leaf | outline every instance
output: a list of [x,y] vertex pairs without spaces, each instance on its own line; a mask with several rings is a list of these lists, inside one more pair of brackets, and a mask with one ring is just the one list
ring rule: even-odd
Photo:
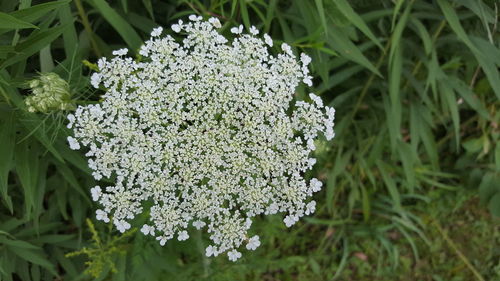
[[[153,11],[153,7],[151,1],[152,0],[142,0],[142,2],[148,13],[152,20],[155,21],[154,13]],[[125,6],[127,6],[126,4]]]
[[[390,106],[386,112],[387,116],[387,122],[389,130],[389,134],[391,143],[391,148],[395,149],[397,141],[401,139],[401,125],[402,115],[401,94],[400,89],[401,79],[403,68],[403,63],[402,52],[399,46],[397,46],[392,60],[389,66],[389,75],[388,79],[389,87],[389,94]],[[385,105],[385,98],[384,103]]]
[[345,33],[337,29],[330,29],[328,38],[327,39],[330,48],[334,50],[341,56],[345,58],[353,61],[363,66],[379,76],[382,77],[382,74],[373,65],[363,54],[359,48],[349,39]]
[[38,27],[28,22],[19,19],[13,16],[6,13],[0,12],[0,29],[13,29],[38,28]]
[[278,0],[272,0],[270,1],[269,2],[266,11],[266,18],[264,22],[264,33],[268,33],[270,29],[272,20],[274,19],[274,12],[276,8],[276,3],[277,5]]
[[332,0],[345,17],[347,19],[373,42],[381,49],[383,49],[383,47],[378,39],[372,32],[364,21],[359,14],[354,11],[351,6],[347,0]]
[[250,28],[251,24],[250,25],[250,20],[247,7],[246,0],[239,0],[240,7],[240,11],[241,15],[244,25],[248,28]]
[[400,43],[402,35],[408,21],[408,20],[412,6],[411,2],[410,4],[408,4],[403,14],[396,25],[390,39],[391,43],[389,58],[389,65],[392,65],[392,60],[393,60],[396,53],[400,47]]
[[489,202],[488,206],[491,213],[495,216],[500,217],[500,191],[493,196]]
[[88,196],[83,190],[81,186],[78,182],[73,172],[65,165],[55,160],[55,164],[58,170],[71,187],[84,198],[86,202],[90,204],[90,200]]
[[315,2],[318,14],[322,24],[324,30],[327,35],[328,27],[326,21],[325,12],[323,4],[323,0],[315,0]]
[[41,249],[40,247],[33,245],[25,241],[9,239],[3,236],[0,236],[0,244],[2,244],[17,248],[22,249],[33,250],[37,250]]
[[482,204],[486,204],[496,195],[494,194],[500,193],[500,178],[495,175],[495,174],[491,172],[488,172],[484,174],[484,175],[479,186],[479,195],[480,201]]
[[426,55],[430,55],[432,50],[432,40],[427,30],[427,29],[423,23],[413,15],[410,15],[410,23],[411,23],[413,27],[415,27],[421,39],[424,46],[425,53]]
[[76,53],[77,47],[79,42],[77,33],[74,25],[75,19],[72,15],[71,9],[69,5],[63,5],[59,11],[59,18],[62,25],[67,24],[70,26],[64,30],[63,34],[64,49],[66,58],[72,58]]
[[67,4],[71,2],[71,0],[61,0],[59,1],[54,1],[41,4],[30,7],[12,12],[11,15],[28,22],[32,22],[36,20],[45,15],[52,10],[56,9]]
[[21,258],[34,264],[40,265],[46,269],[50,272],[55,275],[57,275],[53,264],[48,261],[40,252],[40,251],[31,250],[20,248],[15,248],[9,247],[10,250],[15,254]]
[[377,164],[378,170],[379,170],[386,187],[391,197],[396,209],[399,210],[401,209],[401,200],[399,192],[398,192],[396,184],[393,179],[388,173],[385,167],[385,165],[381,160],[377,160]]
[[484,106],[479,99],[465,83],[461,80],[453,76],[447,76],[447,79],[444,79],[440,82],[445,83],[449,86],[447,87],[452,87],[464,100],[467,104],[473,108],[476,112],[484,118],[490,120],[490,115],[488,111]]
[[497,142],[495,149],[495,156],[496,170],[499,171],[500,171],[500,144]]
[[414,170],[415,160],[415,154],[412,150],[412,146],[407,143],[401,141],[399,142],[398,143],[398,150],[401,161],[403,165],[403,169],[408,183],[409,193],[413,193],[416,185],[415,174]]
[[142,40],[136,32],[127,21],[120,16],[106,1],[102,0],[89,0],[88,2],[101,13],[105,20],[119,33],[122,38],[133,52],[139,49],[143,42]]
[[460,137],[460,132],[459,134],[460,126],[460,119],[458,111],[458,106],[456,97],[454,91],[445,83],[440,83],[440,91],[442,94],[443,100],[449,110],[453,124],[454,129],[456,149],[458,150],[459,149]]
[[32,211],[35,207],[35,199],[38,181],[38,173],[39,165],[38,167],[39,159],[36,150],[32,149],[32,143],[30,147],[29,141],[27,140],[17,144],[15,152],[15,164],[16,172],[20,180],[24,195],[25,215],[26,218],[29,219],[33,217]]
[[489,80],[490,84],[494,91],[498,99],[500,99],[500,75],[498,69],[492,61],[483,54],[471,40],[468,36],[466,31],[465,31],[460,23],[460,20],[458,16],[455,11],[447,0],[437,0],[438,3],[450,26],[460,40],[469,48],[476,58]]
[[2,121],[0,124],[0,154],[2,158],[0,162],[0,194],[4,202],[11,213],[13,212],[12,200],[8,194],[8,182],[9,172],[13,164],[13,155],[15,143],[15,123],[13,118],[14,114],[13,112],[5,111],[5,116],[0,115]]
[[1,64],[0,63],[0,68],[4,68],[17,62],[21,61],[38,52],[43,48],[49,44],[62,34],[63,32],[69,25],[61,25],[56,27],[34,33],[25,40],[15,46],[15,51],[20,53],[19,55],[13,56],[6,60]]

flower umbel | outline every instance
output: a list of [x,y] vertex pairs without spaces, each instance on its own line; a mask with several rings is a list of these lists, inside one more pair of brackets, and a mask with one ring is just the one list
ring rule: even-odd
[[29,82],[29,87],[31,88],[32,94],[25,99],[25,103],[29,112],[37,112],[48,113],[52,111],[73,109],[74,106],[71,100],[71,96],[68,83],[56,74],[50,72],[41,74],[38,78],[34,79]]
[[204,21],[193,15],[187,23],[180,21],[172,27],[173,32],[186,35],[180,44],[170,36],[160,37],[164,29],[156,28],[140,50],[143,59],[139,62],[125,56],[127,50],[117,50],[113,59],[101,58],[98,63],[100,71],[92,76],[92,85],[106,89],[102,103],[78,107],[75,113],[68,117],[75,136],[69,138],[70,146],[78,150],[80,144],[89,148],[87,155],[95,179],[115,177],[116,185],[92,188],[92,197],[103,206],[97,212],[97,218],[106,221],[112,219],[116,227],[122,232],[131,227],[128,222],[143,211],[143,201],[153,201],[150,211],[150,223],[143,226],[141,230],[145,235],[153,235],[163,245],[171,239],[185,240],[189,238],[188,227],[206,228],[212,242],[206,249],[206,256],[226,254],[233,262],[242,256],[237,250],[244,243],[248,250],[255,250],[261,243],[258,236],[250,237],[248,233],[252,223],[252,217],[262,214],[286,213],[285,224],[290,227],[303,216],[314,212],[315,204],[307,199],[321,189],[321,182],[313,178],[309,183],[303,177],[304,172],[312,168],[316,160],[309,156],[315,148],[314,141],[321,132],[328,140],[333,138],[334,109],[323,105],[321,98],[310,93],[311,102],[293,100],[295,89],[301,82],[312,84],[307,65],[311,59],[303,53],[298,61],[288,44],[282,44],[283,54],[271,55],[268,50],[273,41],[266,33],[262,40],[254,26],[247,35],[241,26],[230,29],[237,37],[230,42],[216,30],[222,25],[216,18]]

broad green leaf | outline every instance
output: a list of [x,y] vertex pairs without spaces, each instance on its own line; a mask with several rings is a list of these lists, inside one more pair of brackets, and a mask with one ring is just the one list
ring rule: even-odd
[[71,2],[71,0],[62,0],[58,1],[54,1],[41,4],[37,5],[27,8],[21,9],[11,13],[11,15],[28,22],[32,22],[47,14],[47,13],[51,11],[67,4]]
[[384,49],[377,37],[375,36],[359,14],[354,11],[351,6],[347,0],[332,0],[337,7],[350,22],[364,34],[381,49]]
[[6,13],[0,12],[0,29],[17,29],[34,28],[38,28],[38,27],[28,22],[19,19],[14,16],[10,15]]
[[0,64],[0,68],[4,68],[15,63],[23,60],[38,52],[43,48],[59,37],[68,26],[69,25],[61,25],[56,27],[34,33],[26,39],[15,46],[15,51],[20,53],[19,55],[10,57],[2,63]]
[[88,2],[98,10],[104,18],[119,34],[133,52],[135,52],[142,45],[143,41],[136,32],[127,21],[123,18],[104,0],[88,0]]

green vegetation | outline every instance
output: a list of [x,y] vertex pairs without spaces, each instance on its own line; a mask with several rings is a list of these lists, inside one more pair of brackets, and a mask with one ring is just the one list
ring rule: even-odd
[[[500,68],[499,3],[494,0],[313,0],[141,0],[62,0],[58,1],[0,0],[0,280],[385,280],[462,281],[479,280],[500,280]],[[90,201],[89,190],[95,184],[82,153],[70,150],[67,144],[66,111],[60,111],[50,103],[44,113],[31,113],[24,100],[31,95],[30,83],[42,73],[55,72],[67,82],[72,103],[79,105],[98,101],[102,93],[89,88],[89,75],[98,57],[110,55],[112,50],[126,46],[134,53],[157,25],[166,27],[192,13],[219,17],[228,37],[230,27],[242,23],[248,28],[251,24],[313,57],[314,92],[337,109],[336,138],[318,145],[314,175],[326,183],[316,196],[318,211],[288,229],[279,215],[260,218],[255,224],[263,244],[254,252],[246,252],[237,263],[228,262],[227,257],[208,258],[203,255],[207,237],[194,231],[186,242],[171,241],[164,246],[134,230],[121,236],[115,229],[94,219],[97,206]],[[306,89],[301,88],[296,91],[299,99],[306,98]]]

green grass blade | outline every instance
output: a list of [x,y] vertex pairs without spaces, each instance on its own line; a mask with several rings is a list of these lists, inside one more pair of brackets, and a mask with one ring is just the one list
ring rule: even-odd
[[5,114],[1,114],[0,116],[2,119],[2,123],[0,123],[0,154],[2,158],[0,162],[0,193],[3,200],[11,214],[13,211],[13,207],[11,198],[8,193],[8,184],[9,172],[13,165],[13,161],[15,142],[15,125],[14,116],[13,112],[5,112]]
[[54,1],[41,4],[30,7],[12,12],[11,15],[28,22],[32,22],[47,14],[49,12],[62,6],[69,4],[72,0],[61,0],[59,1]]
[[38,28],[38,27],[28,22],[19,19],[13,16],[6,13],[0,12],[0,29],[13,29]]
[[89,0],[88,2],[95,8],[99,11],[104,18],[119,34],[133,52],[135,52],[142,45],[143,41],[140,37],[128,22],[117,13],[106,1],[102,0]]
[[15,63],[22,61],[34,54],[38,52],[42,49],[60,36],[69,25],[61,25],[56,27],[34,33],[25,40],[16,45],[15,51],[20,53],[19,55],[10,57],[1,64],[0,63],[0,68],[4,68]]
[[355,12],[347,0],[332,0],[337,7],[350,22],[364,34],[381,49],[383,49],[382,45],[378,39],[373,33],[358,13]]

